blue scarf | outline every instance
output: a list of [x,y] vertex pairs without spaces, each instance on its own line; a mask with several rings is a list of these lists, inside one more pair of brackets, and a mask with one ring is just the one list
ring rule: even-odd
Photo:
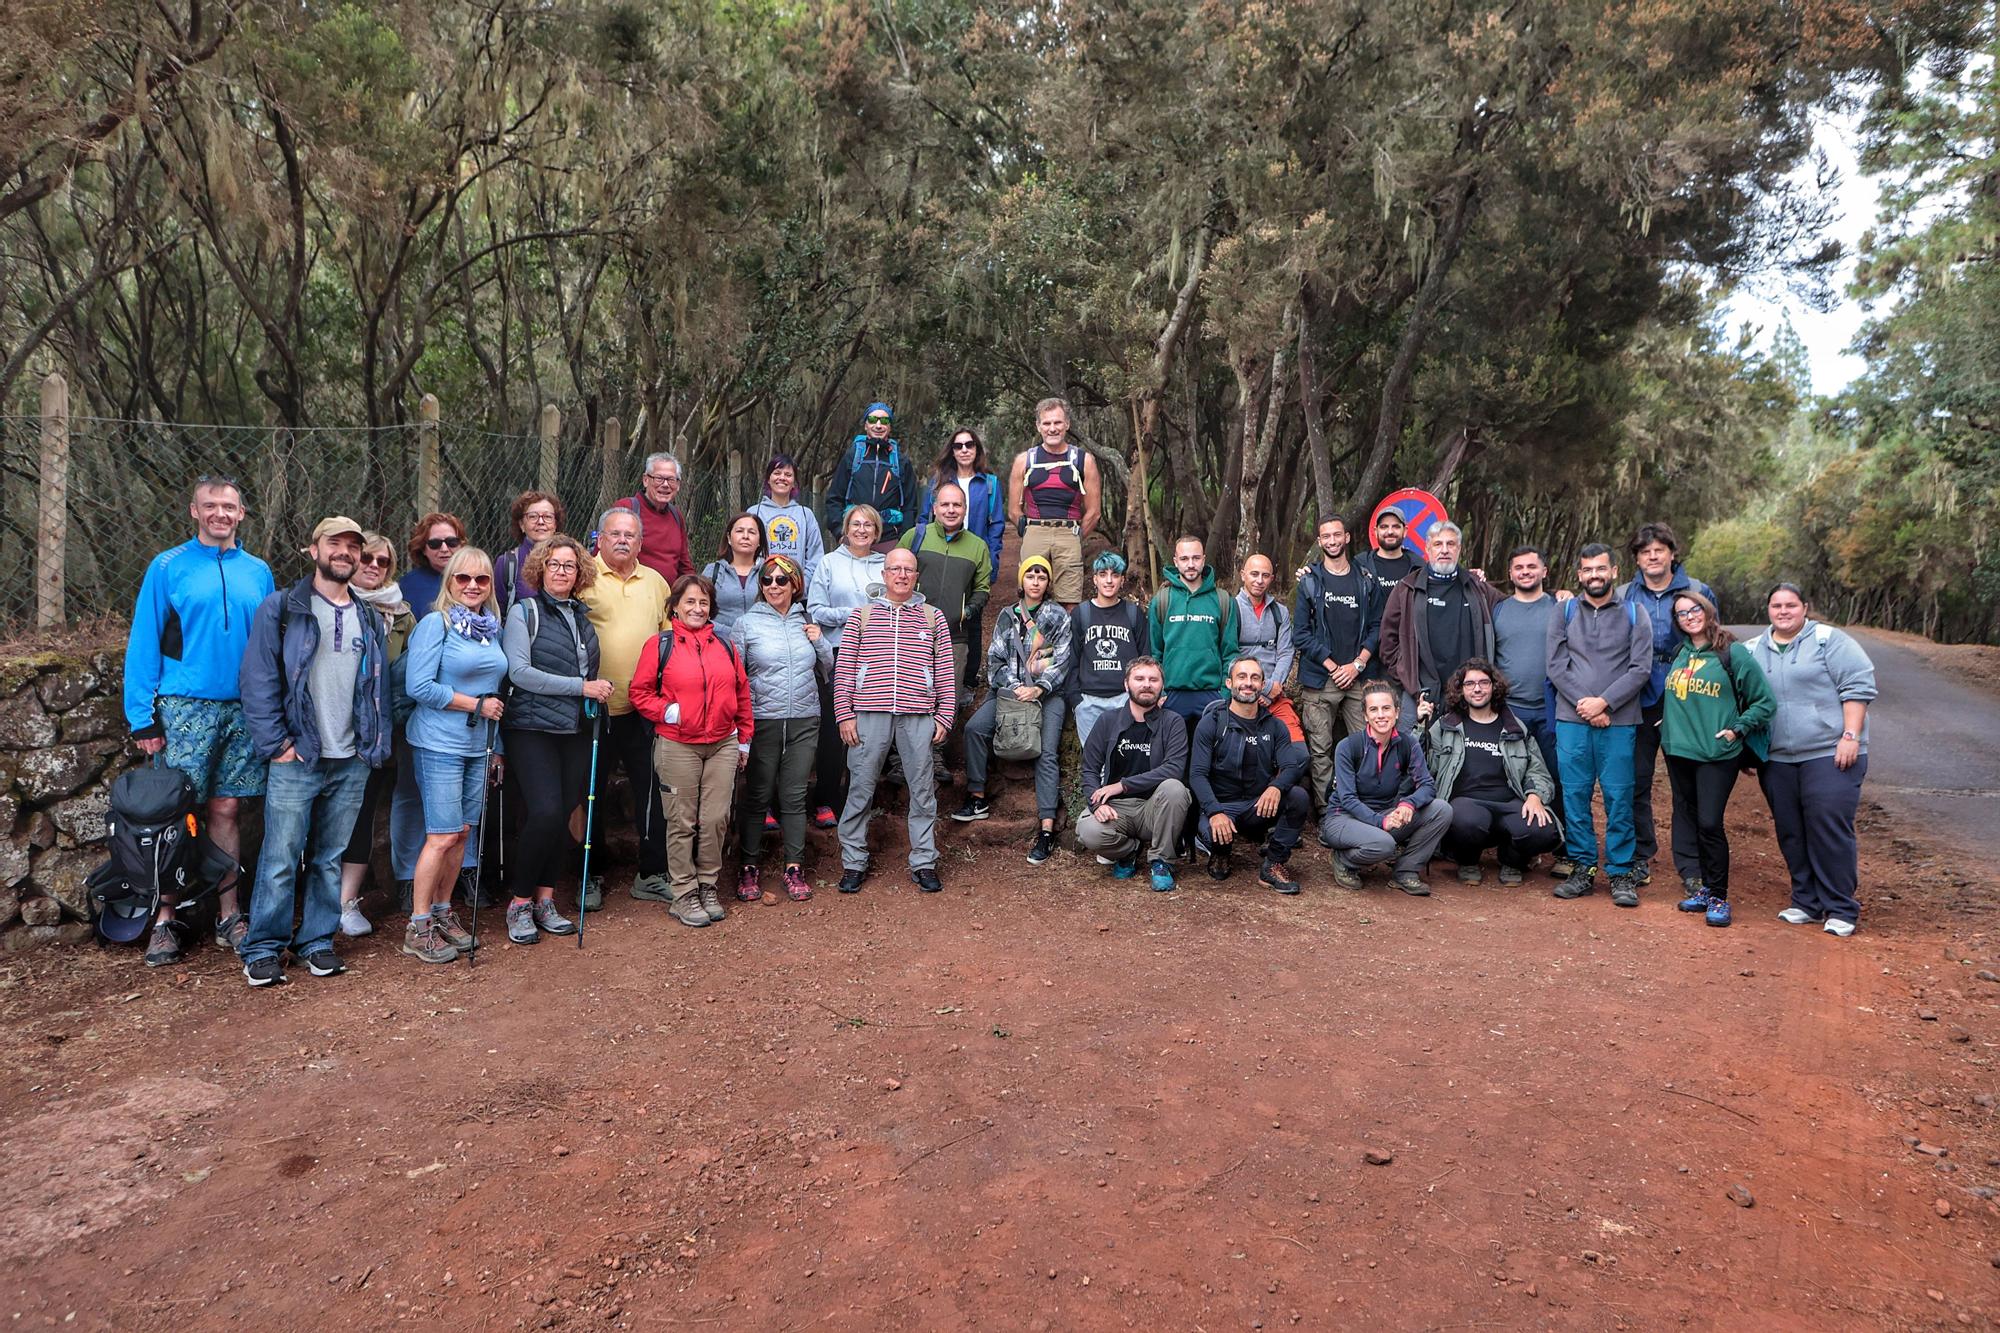
[[500,622],[496,617],[482,612],[476,612],[461,603],[454,603],[447,608],[448,629],[463,636],[483,642],[493,640],[500,633]]

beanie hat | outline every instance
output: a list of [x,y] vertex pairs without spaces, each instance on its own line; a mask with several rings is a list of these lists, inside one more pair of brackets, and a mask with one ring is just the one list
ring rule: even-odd
[[1037,555],[1021,562],[1017,575],[1017,584],[1025,592],[1025,574],[1034,568],[1039,568],[1053,583],[1053,572],[1051,563],[1046,557]]

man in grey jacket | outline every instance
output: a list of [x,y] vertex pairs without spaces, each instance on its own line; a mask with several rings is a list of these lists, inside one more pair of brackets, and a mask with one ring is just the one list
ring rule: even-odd
[[1652,628],[1644,608],[1618,595],[1616,558],[1606,545],[1594,543],[1583,548],[1577,572],[1582,595],[1564,604],[1549,620],[1547,677],[1554,694],[1558,753],[1571,875],[1554,889],[1554,897],[1571,899],[1592,893],[1599,855],[1592,804],[1593,790],[1601,790],[1606,812],[1603,857],[1615,906],[1636,907],[1640,901],[1633,871],[1637,835],[1633,808],[1635,735],[1641,720],[1640,697],[1651,676]]

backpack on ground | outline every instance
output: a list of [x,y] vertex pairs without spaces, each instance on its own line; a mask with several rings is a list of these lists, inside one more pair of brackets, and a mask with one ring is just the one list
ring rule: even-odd
[[111,785],[105,845],[109,860],[85,879],[101,939],[126,944],[142,938],[163,901],[178,911],[195,906],[233,873],[240,875],[241,867],[200,832],[195,818],[196,788],[181,770],[157,762],[122,774]]

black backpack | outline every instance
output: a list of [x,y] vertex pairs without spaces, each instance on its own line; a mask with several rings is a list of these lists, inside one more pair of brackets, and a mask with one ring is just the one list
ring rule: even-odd
[[109,942],[130,943],[143,937],[162,900],[179,910],[194,906],[240,866],[199,832],[194,813],[198,803],[193,782],[180,770],[157,762],[119,775],[111,786],[105,845],[109,860],[86,878],[99,936]]

